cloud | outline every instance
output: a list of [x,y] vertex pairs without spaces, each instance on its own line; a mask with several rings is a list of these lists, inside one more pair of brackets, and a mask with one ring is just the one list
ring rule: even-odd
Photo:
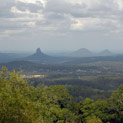
[[[100,31],[103,35],[105,31],[107,34],[116,33],[116,36],[117,35],[123,32],[121,28],[122,26],[123,28],[123,1],[121,0],[69,0],[4,0],[0,5],[0,27],[1,27],[0,31],[2,32],[6,32],[13,29],[12,33],[13,32],[15,35],[15,30],[26,30],[26,32],[32,30],[33,34],[44,30],[52,33],[57,34],[55,33],[63,34],[63,32],[73,33],[73,31],[91,32],[95,31],[99,32]],[[22,33],[22,31],[19,32]]]
[[15,0],[18,1],[25,3],[29,3],[36,4],[36,0]]

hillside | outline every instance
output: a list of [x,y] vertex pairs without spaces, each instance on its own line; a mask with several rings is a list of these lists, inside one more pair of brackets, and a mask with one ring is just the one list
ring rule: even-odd
[[73,60],[73,58],[64,57],[60,57],[50,56],[44,53],[39,49],[41,48],[38,48],[34,54],[19,60],[24,61],[29,61],[35,63],[51,64],[61,64],[71,60]]
[[20,54],[12,53],[0,53],[0,63],[13,61],[24,56],[24,54]]
[[93,53],[87,49],[86,48],[82,48],[78,50],[73,52],[70,54],[68,55],[71,57],[89,57],[93,55]]
[[32,55],[28,56],[25,58],[24,59],[24,60],[29,61],[35,62],[44,61],[50,59],[51,57],[43,53],[40,49],[41,48],[37,48],[36,52]]
[[112,52],[107,49],[98,54],[100,56],[110,56],[114,55]]

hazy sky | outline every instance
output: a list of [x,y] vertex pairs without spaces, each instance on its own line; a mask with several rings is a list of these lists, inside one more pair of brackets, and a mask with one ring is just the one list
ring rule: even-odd
[[39,47],[43,50],[73,50],[81,48],[87,48],[91,50],[100,50],[104,49],[119,50],[123,50],[123,0],[0,0],[0,51],[11,50],[25,50],[30,51],[35,49]]

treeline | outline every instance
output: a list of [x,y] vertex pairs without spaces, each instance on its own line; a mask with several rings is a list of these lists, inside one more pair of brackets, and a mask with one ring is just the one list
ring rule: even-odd
[[96,66],[79,65],[71,65],[55,64],[50,65],[52,64],[43,64],[39,63],[41,64],[34,63],[27,61],[13,61],[11,62],[5,63],[1,63],[0,66],[1,69],[3,65],[4,66],[5,66],[10,70],[14,70],[12,69],[27,71],[25,72],[35,71],[39,72],[44,71],[64,71],[68,72],[70,71],[74,71],[78,69],[85,70],[96,70],[100,68]]
[[111,96],[112,92],[113,91],[108,91],[96,89],[90,88],[86,88],[82,86],[73,86],[69,85],[65,87],[67,88],[69,93],[73,96],[73,100],[76,102],[78,102],[82,101],[87,98],[93,99],[95,101],[99,99],[107,99]]
[[95,89],[106,90],[114,90],[122,84],[123,84],[123,79],[118,79],[120,80],[116,79],[118,80],[108,79],[101,78],[94,80],[90,80],[90,81],[78,79],[77,78],[73,79],[69,78],[65,79],[50,79],[52,80],[48,79],[32,78],[33,79],[29,79],[34,82],[34,86],[36,86],[41,83],[42,84],[49,85],[47,86],[56,85],[68,85],[77,86],[81,86],[87,88],[87,87]]
[[28,84],[28,81],[21,78],[19,73],[16,73],[16,71],[11,72],[6,69],[7,68],[2,68],[2,71],[0,71],[0,122],[3,123],[122,123],[123,121],[123,85],[120,86],[117,90],[113,92],[111,97],[106,100],[100,100],[94,101],[88,98],[85,99],[85,100],[78,103],[74,102],[72,97],[64,86],[60,85],[49,86],[49,87],[43,85],[39,85],[35,87],[30,84]]
[[107,79],[103,77],[99,77],[98,79],[92,80],[86,81],[88,80],[72,79],[53,79],[49,80],[51,79],[46,79],[34,78],[30,79],[31,83],[33,80],[33,84],[35,87],[40,84],[43,84],[47,86],[58,85],[62,85],[66,86],[66,87],[71,95],[74,97],[74,101],[78,102],[82,100],[83,100],[88,97],[94,100],[102,99],[106,99],[110,97],[113,90],[117,89],[121,84],[122,86],[123,80],[121,79]]

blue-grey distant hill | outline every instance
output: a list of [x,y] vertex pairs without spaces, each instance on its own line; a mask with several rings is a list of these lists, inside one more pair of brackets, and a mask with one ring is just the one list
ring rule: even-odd
[[[123,57],[122,53],[121,55],[115,55],[108,50],[103,51],[102,53],[97,55],[97,53],[94,57],[94,53],[92,53],[88,50],[84,48],[81,49],[73,53],[74,55],[70,57],[71,56],[67,57],[58,57],[50,56],[44,53],[39,49],[41,48],[38,48],[34,54],[26,57],[20,57],[17,55],[9,53],[8,54],[4,53],[0,53],[0,63],[5,63],[13,61],[23,61],[23,63],[27,61],[28,62],[44,64],[68,64],[66,65],[71,64],[76,64],[89,63],[103,61],[123,61]],[[78,57],[77,55],[78,53]]]
[[[86,49],[84,48],[81,49],[73,53],[80,53],[80,52],[84,54],[83,56],[83,57],[77,56],[79,57],[72,56],[74,57],[70,56],[72,57],[55,57],[44,54],[40,49],[39,47],[34,54],[24,58],[22,60],[31,62],[36,63],[51,64],[76,64],[89,63],[93,62],[106,61],[123,61],[123,55],[112,55],[112,53],[108,51],[102,52],[103,53],[99,56],[93,56],[93,53],[92,53]],[[86,55],[85,58],[84,55],[85,55]],[[73,54],[76,55],[78,54]]]
[[93,53],[89,50],[85,48],[82,48],[78,50],[73,52],[68,55],[70,57],[89,57],[93,56]]
[[94,53],[89,50],[85,48],[81,48],[81,49],[75,51],[66,55],[69,57],[77,57],[75,58],[79,57],[77,58],[85,57],[89,57],[102,56],[111,56],[116,55],[107,49],[99,53]]
[[20,60],[29,61],[34,63],[38,63],[51,64],[58,64],[66,62],[70,60],[72,60],[72,58],[62,57],[56,57],[50,56],[44,53],[40,50],[40,49],[39,47],[36,51],[36,53],[33,53],[35,54],[29,56],[22,59]]
[[98,56],[111,56],[116,55],[107,49],[98,54]]
[[12,61],[14,61],[24,57],[28,55],[23,53],[22,54],[20,53],[0,53],[0,63],[6,63]]
[[14,60],[20,56],[14,53],[0,53],[0,63],[13,61]]
[[39,47],[36,51],[37,52],[32,55],[25,57],[24,60],[35,62],[41,61],[45,61],[51,58],[51,57],[47,55],[42,52],[41,51]]

